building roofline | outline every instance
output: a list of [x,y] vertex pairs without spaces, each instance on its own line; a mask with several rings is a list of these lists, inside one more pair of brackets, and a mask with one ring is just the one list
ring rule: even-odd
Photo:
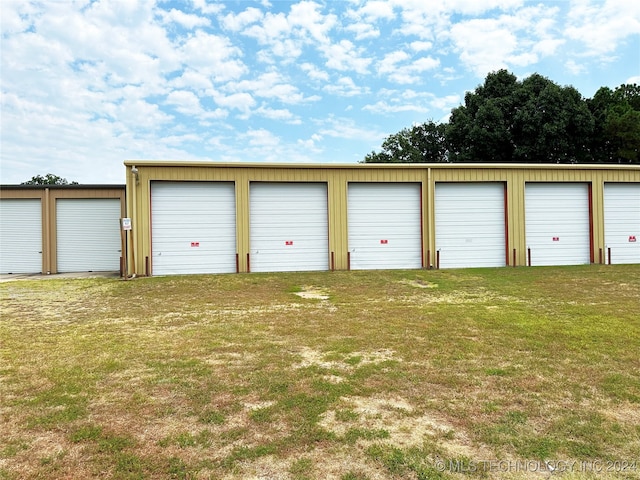
[[88,189],[90,190],[125,189],[125,184],[79,184],[57,185],[34,185],[12,184],[5,185],[0,185],[0,190],[45,190],[43,189],[70,190]]
[[537,163],[533,164],[513,163],[355,163],[351,164],[325,163],[278,163],[256,162],[227,162],[180,160],[150,160],[125,160],[124,165],[128,167],[189,167],[212,168],[240,168],[303,169],[382,169],[386,168],[407,169],[423,169],[427,168],[436,169],[561,169],[584,170],[636,170],[640,169],[640,164],[551,164]]

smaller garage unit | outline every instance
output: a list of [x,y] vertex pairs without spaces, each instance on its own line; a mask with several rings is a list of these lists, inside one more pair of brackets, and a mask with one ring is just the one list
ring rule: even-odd
[[120,199],[114,198],[97,199],[99,198],[83,199],[60,198],[56,200],[57,268],[58,273],[91,271],[95,272],[104,271],[118,271],[120,267],[120,260],[122,253],[120,229],[121,204]]
[[418,269],[423,266],[421,189],[422,185],[418,183],[348,183],[348,206],[347,211],[349,267],[354,270],[385,269]]
[[607,253],[607,263],[618,264],[640,264],[640,183],[604,183],[604,210],[605,246]]
[[0,273],[4,274],[13,273],[41,273],[43,268],[42,201],[38,199],[1,199],[0,204]]
[[439,268],[500,267],[506,265],[506,254],[505,184],[495,182],[477,183],[435,183],[435,219],[437,260]]
[[326,183],[312,183],[296,182],[290,183],[268,182],[251,182],[249,191],[250,199],[249,211],[250,223],[250,240],[249,267],[251,272],[314,271],[329,270],[328,224],[328,192]]
[[590,185],[586,183],[559,183],[526,183],[525,188],[525,223],[528,263],[532,266],[577,265],[590,263],[592,258],[591,236]]
[[224,273],[236,272],[236,234],[235,187],[233,182],[152,182],[151,189],[152,271],[154,275]]

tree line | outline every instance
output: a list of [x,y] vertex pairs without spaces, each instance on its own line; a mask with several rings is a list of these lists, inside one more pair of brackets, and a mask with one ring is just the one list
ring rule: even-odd
[[448,123],[436,123],[432,120],[402,130],[385,138],[380,152],[373,151],[365,156],[364,163],[421,163],[444,162],[486,163],[605,163],[640,164],[640,87],[635,84],[623,84],[614,90],[602,86],[591,99],[586,99],[572,86],[560,86],[542,75],[534,74],[520,81],[506,69],[488,74],[483,84],[465,95],[464,104],[453,109]]

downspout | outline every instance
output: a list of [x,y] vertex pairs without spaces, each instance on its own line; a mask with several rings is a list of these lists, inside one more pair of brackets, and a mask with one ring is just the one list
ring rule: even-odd
[[[435,247],[435,243],[433,240],[433,224],[432,220],[433,216],[432,185],[432,174],[431,167],[427,167],[427,176],[428,180],[427,185],[427,221],[428,251],[429,263],[431,262],[431,258],[435,258],[435,251],[433,257],[431,255],[432,247]],[[432,265],[427,265],[427,269],[431,269]]]
[[132,193],[132,225],[133,225],[131,241],[132,245],[131,250],[132,266],[133,270],[132,277],[137,276],[136,252],[137,246],[137,238],[139,230],[139,226],[137,222],[137,191],[139,183],[139,173],[135,165],[131,167],[131,172],[134,178]]
[[51,267],[51,254],[53,242],[51,238],[51,215],[50,210],[51,206],[50,193],[50,188],[45,188],[44,208],[45,214],[45,241],[42,242],[43,253],[42,260],[43,258],[43,263],[46,267],[44,271],[49,275],[53,269]]

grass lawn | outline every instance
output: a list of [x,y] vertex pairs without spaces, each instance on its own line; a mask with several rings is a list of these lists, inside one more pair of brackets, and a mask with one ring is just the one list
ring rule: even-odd
[[0,283],[0,479],[112,478],[117,479],[326,479],[549,478],[554,467],[553,478],[640,478],[640,265],[464,270],[254,274],[141,278],[127,282],[115,279],[31,280]]

